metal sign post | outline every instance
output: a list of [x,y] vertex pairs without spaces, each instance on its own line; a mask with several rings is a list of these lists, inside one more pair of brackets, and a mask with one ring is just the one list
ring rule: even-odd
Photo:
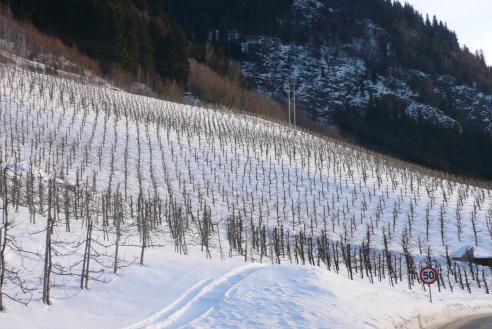
[[427,284],[429,288],[430,303],[431,302],[432,304],[432,298],[431,285],[435,283],[438,279],[439,274],[437,270],[435,269],[430,265],[429,265],[425,267],[420,271],[420,279],[423,284]]

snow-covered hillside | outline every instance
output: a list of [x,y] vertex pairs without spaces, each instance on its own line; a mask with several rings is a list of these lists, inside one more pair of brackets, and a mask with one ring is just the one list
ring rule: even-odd
[[[358,327],[390,327],[424,310],[413,306],[428,299],[417,275],[422,266],[431,262],[442,272],[438,287],[433,290],[437,304],[430,309],[439,312],[447,306],[476,307],[491,304],[486,295],[492,283],[489,268],[454,262],[445,256],[464,246],[476,246],[485,255],[492,251],[492,191],[426,175],[376,155],[259,118],[177,104],[130,94],[109,87],[86,84],[0,65],[0,161],[2,169],[0,199],[9,202],[2,218],[9,224],[6,264],[10,270],[3,292],[29,304],[25,309],[6,299],[7,312],[0,314],[2,324],[25,327],[28,313],[44,327],[64,326],[68,321],[80,321],[80,327],[90,327],[93,320],[115,327],[135,323],[137,327],[194,326],[198,327],[263,326],[324,327],[326,322],[347,329],[357,320]],[[42,306],[43,284],[48,282],[52,306]],[[397,310],[389,298],[409,307],[406,311]],[[174,257],[173,252],[191,256]]]

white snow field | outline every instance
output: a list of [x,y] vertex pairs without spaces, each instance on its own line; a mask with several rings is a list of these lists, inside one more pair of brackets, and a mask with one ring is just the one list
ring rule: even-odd
[[[262,119],[234,113],[182,105],[130,94],[119,90],[31,72],[0,64],[0,205],[2,212],[0,223],[0,256],[5,255],[4,283],[0,285],[5,310],[0,313],[0,328],[273,328],[371,328],[416,327],[436,321],[443,316],[492,311],[491,270],[487,267],[454,261],[446,256],[466,245],[474,247],[483,255],[492,254],[492,193],[488,189],[431,176],[379,156]],[[429,303],[429,290],[420,283],[418,271],[430,262],[441,271],[438,283],[432,288],[433,304]]]
[[149,262],[145,267],[136,266],[123,271],[108,284],[95,284],[90,290],[79,292],[74,288],[69,291],[77,296],[67,299],[59,299],[61,292],[57,292],[52,305],[46,306],[36,299],[27,307],[11,303],[6,311],[0,314],[1,328],[60,328],[123,328],[127,329],[148,328],[363,328],[418,328],[416,318],[422,323],[430,323],[434,320],[448,320],[460,314],[479,314],[491,309],[492,303],[489,298],[477,297],[464,293],[435,293],[434,303],[430,304],[427,295],[421,291],[408,292],[404,287],[392,288],[383,283],[369,285],[363,280],[357,279],[353,281],[322,268],[304,266],[245,264],[238,260],[207,260],[199,256],[181,256],[160,249],[149,251]]

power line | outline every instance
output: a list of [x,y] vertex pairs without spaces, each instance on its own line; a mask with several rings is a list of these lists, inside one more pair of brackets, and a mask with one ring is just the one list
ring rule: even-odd
[[[432,165],[447,171],[451,170],[469,176],[484,180],[482,177],[470,171],[445,161],[400,140],[380,129],[369,124],[347,111],[341,111],[337,113],[340,114],[348,121],[363,129],[373,136],[377,138],[383,139],[401,150],[418,158]],[[59,38],[63,41],[75,43],[80,47],[115,56],[120,56],[127,51],[138,51],[138,49],[132,48],[126,50],[112,45],[104,44],[63,33],[53,31],[48,29],[36,28],[39,31],[48,35]],[[157,57],[150,55],[140,57],[167,72],[174,72],[179,78],[186,78],[185,74],[188,66],[173,59]],[[288,79],[288,96],[289,125],[293,116],[293,123],[296,127],[296,81],[293,82],[293,103],[291,108],[291,83]],[[257,83],[262,82],[285,83],[285,80],[281,79],[258,77],[244,76],[243,74],[242,79],[250,82]],[[25,27],[13,20],[0,15],[0,18],[10,22],[10,28],[14,26],[19,29],[25,29]],[[220,68],[213,71],[223,75],[230,73],[227,69]],[[293,113],[291,116],[292,109]]]
[[471,171],[467,170],[443,160],[417,148],[398,139],[384,131],[376,127],[370,125],[353,115],[347,111],[339,111],[338,114],[343,116],[343,118],[361,128],[374,137],[385,140],[387,142],[395,146],[401,150],[418,158],[434,166],[445,170],[446,171],[452,171],[481,180],[485,180],[484,178]]
[[[92,50],[97,52],[115,56],[121,56],[127,51],[139,51],[136,48],[124,49],[112,45],[104,44],[85,39],[64,33],[56,32],[52,30],[40,28],[36,28],[36,30],[48,35],[59,38],[63,41],[73,43],[82,48]],[[181,71],[174,72],[180,77],[184,79],[188,66],[174,59],[158,57],[151,55],[140,56],[139,57],[160,68],[168,71],[168,72],[177,70],[176,68],[181,69]],[[241,76],[241,79],[256,83],[261,82],[285,82],[284,80],[280,79],[260,77]],[[13,20],[5,17],[0,17],[15,25],[19,29],[25,29],[25,27]],[[213,70],[222,75],[226,75],[230,73],[227,69],[222,68]]]

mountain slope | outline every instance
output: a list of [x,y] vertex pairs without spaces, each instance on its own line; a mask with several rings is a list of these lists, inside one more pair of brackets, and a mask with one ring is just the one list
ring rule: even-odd
[[139,0],[96,1],[66,0],[50,0],[34,1],[2,0],[0,3],[5,3],[17,19],[31,22],[42,31],[62,39],[65,43],[76,46],[81,51],[100,61],[104,72],[110,72],[118,77],[114,63],[118,64],[123,69],[132,73],[137,81],[149,83],[155,79],[155,71],[161,79],[172,79],[181,84],[185,84],[188,73],[188,46],[186,38],[181,28],[175,24],[174,20],[157,8],[148,8],[145,1]]
[[[188,55],[208,65],[219,73],[243,81],[244,85],[286,103],[289,81],[291,86],[296,82],[296,97],[300,114],[330,128],[335,125],[349,138],[362,145],[412,162],[469,177],[492,179],[492,154],[485,151],[492,148],[492,69],[486,66],[482,53],[473,54],[465,47],[460,47],[456,34],[436,18],[424,18],[410,6],[388,0],[297,0],[247,1],[215,0],[206,2],[194,0],[149,0],[87,1],[71,0],[67,1],[8,1],[17,17],[30,19],[43,30],[63,34],[62,39],[103,62],[104,71],[114,71],[114,62],[118,63],[140,82],[159,84],[153,71],[159,73],[159,79],[177,80],[180,86],[186,86],[189,70]],[[238,62],[242,74],[240,78],[232,60]]]
[[[297,82],[296,93],[301,109],[316,121],[328,124],[335,123],[361,144],[419,163],[464,175],[492,177],[492,158],[486,150],[492,147],[492,69],[487,67],[482,54],[476,55],[459,46],[456,35],[437,19],[424,19],[410,6],[383,0],[360,1],[312,0],[283,1],[281,10],[269,14],[276,26],[267,28],[259,21],[252,20],[253,29],[242,28],[241,19],[231,21],[217,20],[201,20],[193,14],[207,12],[207,8],[194,11],[194,1],[180,1],[180,5],[190,8],[186,15],[176,9],[175,0],[160,1],[181,24],[185,24],[188,34],[201,35],[202,41],[211,43],[240,62],[242,71],[250,85],[274,97],[286,99],[289,80]],[[219,1],[221,5],[214,9],[216,15],[229,15],[234,6],[232,1]],[[436,165],[436,158],[451,165]],[[261,12],[261,8],[253,4],[251,10]],[[389,135],[399,140],[393,144]],[[419,150],[409,153],[408,148]],[[205,39],[203,31],[209,31]]]
[[[7,238],[6,255],[7,277],[1,293],[27,303],[27,307],[5,298],[5,312],[0,312],[2,327],[62,328],[75,322],[82,328],[92,328],[95,322],[104,327],[230,327],[247,321],[252,326],[324,327],[327,323],[338,328],[395,326],[415,317],[421,320],[436,313],[461,311],[470,313],[491,307],[487,291],[492,284],[488,268],[447,258],[452,251],[473,246],[486,257],[492,251],[492,191],[428,175],[395,161],[266,120],[224,111],[193,107],[130,94],[113,88],[26,71],[14,66],[0,65],[0,156],[1,229]],[[428,307],[427,294],[417,275],[424,264],[431,263],[442,273],[438,288],[433,288],[434,305]],[[51,262],[50,306],[42,304],[45,261]]]

